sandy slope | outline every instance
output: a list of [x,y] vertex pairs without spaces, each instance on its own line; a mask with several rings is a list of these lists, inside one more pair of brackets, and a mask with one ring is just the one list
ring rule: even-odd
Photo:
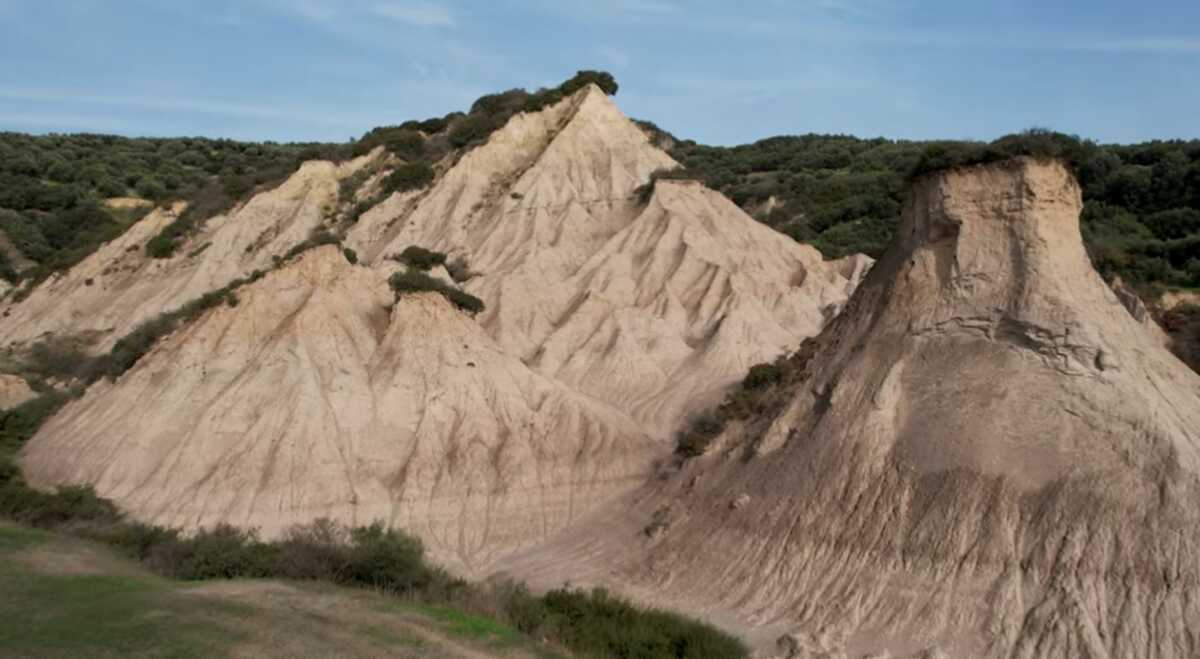
[[1079,235],[1080,188],[1062,166],[1021,160],[938,175],[917,185],[907,208],[899,242],[879,261],[842,313],[807,350],[802,379],[775,413],[730,427],[708,454],[649,487],[639,498],[639,521],[596,520],[596,530],[576,529],[510,567],[522,576],[538,565],[569,565],[573,557],[597,578],[632,579],[662,602],[695,611],[732,611],[757,627],[792,630],[779,647],[781,656],[857,656],[886,651],[897,657],[942,652],[954,657],[1188,657],[1200,654],[1200,519],[1195,505],[1200,489],[1200,378],[1166,351],[1126,310],[1090,266]]
[[597,88],[591,87],[539,114],[519,115],[483,146],[470,152],[428,192],[395,197],[363,216],[346,241],[370,262],[385,267],[389,256],[412,244],[441,250],[466,261],[476,274],[465,287],[489,304],[479,322],[503,348],[537,370],[628,411],[654,435],[666,437],[684,416],[714,401],[753,364],[768,360],[817,332],[854,287],[840,265],[823,262],[819,253],[761,225],[720,195],[692,182],[661,182],[647,203],[635,194],[655,170],[678,167]]
[[622,414],[535,373],[505,353],[471,319],[435,294],[420,294],[395,303],[380,272],[349,264],[335,246],[310,251],[296,263],[242,290],[238,307],[222,307],[162,342],[117,383],[102,382],[50,421],[24,454],[23,469],[37,483],[88,482],[142,520],[189,528],[227,522],[257,528],[272,536],[292,524],[324,516],[359,525],[380,519],[423,535],[435,556],[468,570],[485,563],[499,550],[529,544],[613,492],[643,479],[655,446]]
[[[361,217],[345,240],[361,260],[352,267],[335,247],[320,248],[238,292],[238,306],[217,308],[168,338],[116,382],[99,384],[46,425],[24,452],[23,468],[38,485],[89,482],[140,518],[189,528],[227,521],[275,533],[292,523],[326,515],[355,524],[381,519],[419,533],[437,557],[466,573],[484,571],[499,555],[537,542],[592,508],[638,485],[669,448],[676,424],[717,398],[755,362],[769,360],[817,332],[844,302],[864,264],[824,263],[817,252],[755,222],[723,197],[694,183],[661,182],[647,199],[637,193],[654,171],[675,166],[601,91],[591,86],[543,112],[518,115],[484,144],[438,169],[445,170],[426,191],[394,195]],[[157,264],[135,249],[167,219],[155,214],[59,280],[46,284],[14,309],[0,339],[110,328],[106,341],[146,316],[254,269],[308,234],[343,178],[364,162],[310,163],[280,189],[257,197],[229,217],[210,220],[205,251]],[[476,273],[464,286],[485,301],[487,310],[471,319],[434,294],[404,299],[393,308],[385,279],[400,266],[389,257],[411,245],[446,251]],[[118,269],[91,298],[83,281],[93,270]]]

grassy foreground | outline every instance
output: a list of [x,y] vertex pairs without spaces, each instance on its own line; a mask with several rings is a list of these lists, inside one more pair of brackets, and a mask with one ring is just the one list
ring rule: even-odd
[[323,584],[268,581],[181,582],[162,578],[103,546],[85,540],[0,522],[0,657],[200,657],[247,656],[264,657],[554,657],[544,649],[534,647],[514,629],[488,619],[445,608],[422,606],[360,589],[348,589]]

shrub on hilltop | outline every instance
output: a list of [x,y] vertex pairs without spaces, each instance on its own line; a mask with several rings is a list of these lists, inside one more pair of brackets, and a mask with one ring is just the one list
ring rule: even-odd
[[476,297],[459,289],[444,283],[422,272],[412,269],[394,273],[389,279],[389,284],[398,298],[411,293],[426,291],[439,293],[458,308],[472,315],[483,311],[485,307],[483,301]]

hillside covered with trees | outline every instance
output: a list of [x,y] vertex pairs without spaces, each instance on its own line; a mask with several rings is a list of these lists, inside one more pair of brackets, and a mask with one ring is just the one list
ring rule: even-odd
[[[957,163],[965,152],[986,152],[988,146],[949,142],[916,142],[820,135],[774,137],[739,147],[712,147],[689,141],[676,141],[670,151],[694,177],[719,190],[759,220],[821,250],[828,259],[859,252],[877,257],[890,241],[899,221],[907,180],[920,170]],[[1035,132],[1030,135],[1052,139],[1072,163],[1083,187],[1085,207],[1082,223],[1087,245],[1097,268],[1107,276],[1117,275],[1138,286],[1200,287],[1200,141],[1155,142],[1133,145],[1099,145],[1063,135]]]

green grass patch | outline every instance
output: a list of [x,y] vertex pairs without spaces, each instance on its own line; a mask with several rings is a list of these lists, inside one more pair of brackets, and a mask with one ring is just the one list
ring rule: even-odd
[[444,606],[419,605],[415,608],[425,615],[441,623],[446,631],[453,635],[474,640],[485,640],[504,643],[518,643],[522,640],[518,631],[493,619],[469,614],[459,610]]
[[18,559],[22,553],[49,541],[51,534],[0,526],[0,635],[0,656],[43,657],[209,657],[228,656],[227,648],[241,636],[230,624],[244,617],[248,610],[243,607],[203,600],[175,592],[167,581],[151,576],[116,576],[104,574],[46,574]]

